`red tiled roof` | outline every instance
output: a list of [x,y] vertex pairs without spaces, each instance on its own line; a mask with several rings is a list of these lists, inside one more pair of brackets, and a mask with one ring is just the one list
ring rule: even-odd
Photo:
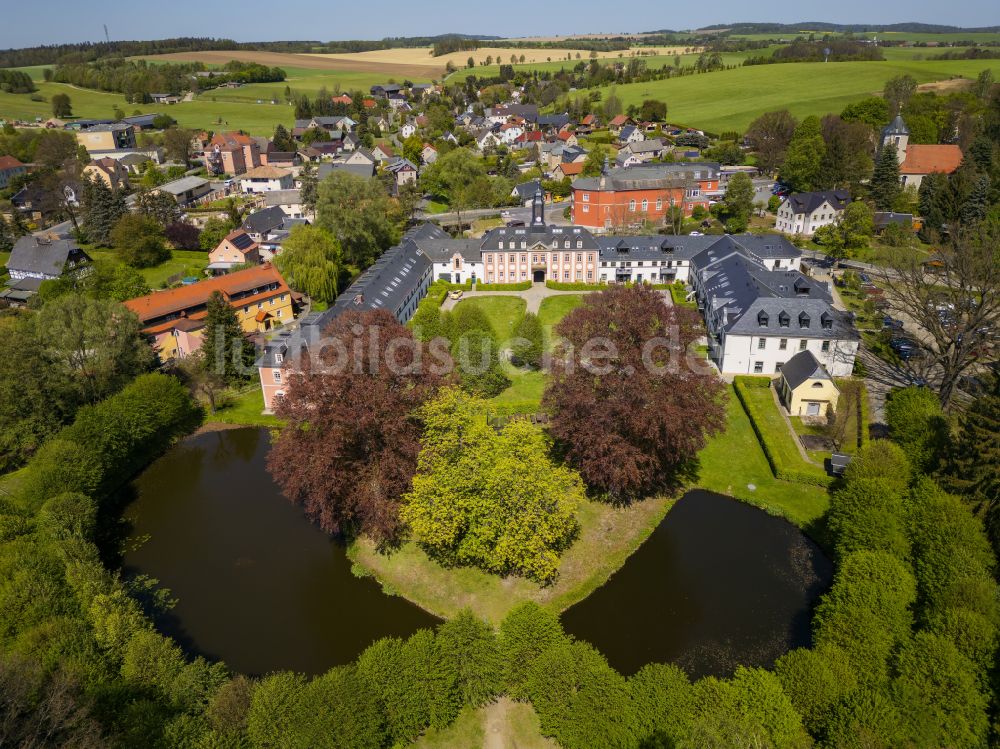
[[625,115],[617,115],[610,121],[609,126],[615,127],[626,124],[630,119]]
[[581,161],[579,162],[562,162],[559,166],[559,168],[562,172],[564,176],[576,176],[582,173],[585,162]]
[[0,156],[0,170],[12,169],[25,166],[22,162],[11,156]]
[[574,134],[569,131],[564,130],[559,132],[557,136],[560,140],[564,141],[568,141]]
[[906,149],[904,161],[900,166],[900,173],[905,174],[929,174],[935,172],[952,173],[960,166],[963,156],[960,146],[954,145],[921,145],[909,145]]
[[[125,301],[124,306],[136,313],[142,322],[205,304],[213,291],[221,291],[227,298],[236,293],[268,285],[275,282],[279,284],[278,289],[264,294],[243,298],[237,302],[241,305],[256,301],[258,296],[266,298],[289,292],[289,288],[280,274],[269,262],[259,266],[204,280],[190,285],[152,293],[148,295]],[[159,332],[148,328],[145,332]],[[190,317],[197,319],[199,315],[195,314]]]

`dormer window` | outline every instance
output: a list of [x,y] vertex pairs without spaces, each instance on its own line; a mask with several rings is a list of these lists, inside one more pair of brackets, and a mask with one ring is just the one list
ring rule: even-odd
[[821,324],[822,328],[828,330],[832,329],[833,324],[833,320],[832,316],[828,313],[824,312],[821,316]]
[[805,312],[801,312],[799,316],[799,326],[802,328],[810,328],[810,319],[809,315]]
[[761,310],[758,314],[757,318],[759,327],[768,327],[769,320],[769,316],[765,311]]
[[283,362],[283,355],[280,353],[276,353],[274,359],[275,359],[275,363],[280,364]]
[[778,320],[779,322],[779,327],[785,328],[789,327],[790,323],[790,317],[786,311],[782,310],[779,314]]

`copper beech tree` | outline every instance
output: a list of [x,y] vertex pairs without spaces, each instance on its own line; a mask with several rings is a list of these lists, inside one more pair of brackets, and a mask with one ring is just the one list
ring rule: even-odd
[[421,428],[415,413],[435,392],[443,377],[428,355],[413,367],[417,343],[409,330],[385,310],[363,312],[349,311],[338,316],[324,332],[323,347],[314,360],[301,359],[300,371],[290,375],[288,391],[275,410],[287,423],[267,457],[269,470],[289,500],[304,507],[307,516],[330,534],[366,533],[381,542],[394,540],[399,530],[398,499],[410,490],[420,448]]
[[551,415],[550,434],[564,446],[566,456],[590,487],[606,493],[613,501],[625,501],[671,484],[687,469],[710,435],[722,430],[725,420],[722,383],[699,362],[685,355],[689,347],[704,332],[696,311],[666,305],[660,292],[644,286],[618,286],[587,296],[583,304],[571,312],[555,329],[562,341],[552,362],[551,377],[542,402]]

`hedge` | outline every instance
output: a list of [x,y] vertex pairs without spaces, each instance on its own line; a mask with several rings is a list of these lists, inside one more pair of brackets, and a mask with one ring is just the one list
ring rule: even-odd
[[762,426],[765,422],[765,417],[757,411],[756,407],[746,395],[745,390],[753,388],[770,388],[770,379],[765,377],[757,377],[737,376],[734,380],[734,389],[747,415],[764,452],[775,478],[792,482],[827,487],[832,484],[832,479],[817,468],[799,468],[786,465],[779,451],[768,435],[768,430]]
[[561,282],[549,280],[545,282],[546,287],[553,290],[566,291],[598,291],[608,288],[607,283],[595,284],[589,284],[581,282]]
[[530,289],[534,285],[532,281],[517,282],[519,283],[503,284],[498,283],[488,284],[476,283],[476,291],[524,291]]

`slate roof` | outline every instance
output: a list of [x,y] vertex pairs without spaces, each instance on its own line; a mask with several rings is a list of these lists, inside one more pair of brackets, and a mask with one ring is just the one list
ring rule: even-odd
[[793,390],[806,381],[812,379],[823,379],[828,380],[832,379],[827,371],[811,351],[807,349],[798,353],[782,365],[781,374],[788,385]]
[[537,116],[536,122],[537,126],[549,128],[560,129],[570,123],[571,119],[567,112],[562,114],[544,115]]
[[242,228],[248,232],[260,234],[267,234],[270,230],[280,227],[285,221],[287,217],[279,206],[271,206],[251,214],[245,218]]
[[585,228],[576,226],[560,226],[543,224],[524,227],[503,227],[490,230],[483,236],[481,246],[484,252],[499,252],[498,242],[503,241],[504,245],[503,251],[507,250],[511,240],[516,241],[516,249],[520,249],[520,241],[524,239],[529,249],[535,244],[540,242],[551,247],[553,242],[559,241],[561,250],[564,240],[571,240],[571,249],[576,249],[576,240],[583,242],[581,249],[586,250],[599,250],[599,245],[593,234]]
[[[717,162],[679,162],[664,164],[646,164],[630,167],[610,169],[604,177],[606,185],[604,190],[621,190],[656,189],[676,186],[677,180],[705,180],[718,178],[720,166]],[[601,191],[601,177],[578,179],[573,186],[575,190]]]
[[193,176],[188,176],[163,184],[156,188],[159,191],[166,192],[173,195],[179,195],[191,190],[199,188],[208,184],[208,181],[202,178]]
[[829,202],[836,212],[844,210],[851,200],[850,193],[845,190],[832,190],[828,191],[805,192],[792,194],[787,198],[787,202],[794,215],[811,214],[825,202]]
[[320,164],[317,169],[317,179],[321,180],[335,171],[343,171],[364,178],[369,178],[374,175],[375,169],[373,164],[348,164],[340,162],[325,162]]
[[540,179],[517,184],[514,189],[517,193],[519,198],[522,202],[527,201],[532,199],[536,193],[542,190]]
[[297,204],[301,203],[300,191],[296,189],[290,189],[288,190],[277,190],[264,193],[264,201],[266,206],[271,207],[289,204]]
[[17,240],[6,263],[7,270],[35,274],[39,274],[54,278],[61,276],[67,263],[71,258],[78,262],[91,260],[89,256],[77,246],[75,241],[67,239],[50,240],[28,235]]
[[884,128],[882,132],[883,136],[896,135],[909,135],[909,131],[901,115],[897,114],[890,124]]
[[666,147],[662,140],[658,139],[649,139],[628,144],[624,149],[636,154],[643,153],[651,153],[662,150]]

